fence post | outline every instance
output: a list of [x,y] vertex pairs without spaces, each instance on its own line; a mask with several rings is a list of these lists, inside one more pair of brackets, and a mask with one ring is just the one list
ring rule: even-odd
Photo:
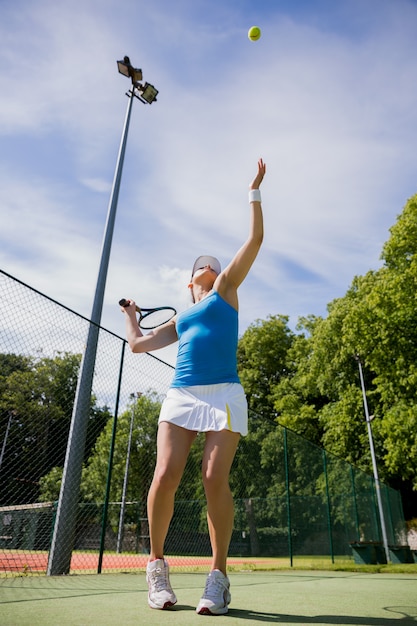
[[[117,541],[116,552],[121,554],[122,549],[124,530],[124,521],[126,505],[126,499],[127,487],[129,471],[131,448],[135,411],[135,407],[133,403],[131,407],[130,425],[126,458],[124,478],[122,491],[121,506],[119,518],[119,523]],[[133,393],[129,395],[133,401],[135,394]]]
[[387,485],[382,485],[385,492],[386,507],[388,511],[390,530],[391,542],[388,538],[388,545],[393,544],[397,544],[397,540],[395,531],[395,527],[393,521],[393,517],[392,513],[390,493]]
[[293,552],[292,539],[291,516],[290,486],[289,474],[288,455],[287,434],[287,430],[284,426],[284,451],[285,473],[286,488],[287,510],[288,536],[288,542],[289,550],[290,562],[291,568],[293,565]]
[[323,465],[324,471],[326,492],[327,508],[327,517],[329,538],[329,542],[331,555],[332,563],[334,563],[334,553],[333,544],[332,529],[331,510],[331,506],[329,490],[328,482],[327,463],[326,452],[323,448]]
[[350,467],[351,480],[352,484],[353,503],[354,507],[355,523],[356,531],[358,540],[360,540],[359,516],[358,513],[356,490],[354,472],[352,464]]

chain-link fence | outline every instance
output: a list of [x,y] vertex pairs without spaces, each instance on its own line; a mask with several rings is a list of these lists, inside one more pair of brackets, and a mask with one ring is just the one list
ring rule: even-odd
[[[69,554],[68,572],[144,569],[150,544],[145,502],[155,463],[157,421],[160,404],[172,378],[173,368],[150,354],[132,355],[123,339],[100,327],[92,390],[82,454],[82,472],[78,478],[74,521],[57,532],[57,518],[62,517],[67,446],[74,434],[70,429],[83,351],[90,324],[88,320],[0,270],[0,571],[7,574],[27,572],[67,573],[64,567],[54,565],[54,550]],[[232,470],[231,482],[235,500],[235,527],[230,548],[230,559],[241,563],[255,559],[280,557],[291,560],[301,555],[352,558],[352,545],[381,544],[381,530],[373,478],[275,423],[272,458],[266,463],[261,461],[255,439],[242,437]],[[203,437],[199,436],[194,443],[176,499],[175,510],[165,547],[172,567],[195,568],[209,563],[210,552],[204,495],[200,477]],[[399,492],[381,486],[389,543],[395,545],[405,544],[405,525]],[[261,416],[250,416],[252,423],[265,419]]]

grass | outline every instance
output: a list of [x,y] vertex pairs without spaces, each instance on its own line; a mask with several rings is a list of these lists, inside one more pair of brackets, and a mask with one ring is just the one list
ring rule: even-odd
[[374,573],[404,573],[417,574],[417,563],[361,564],[356,564],[353,560],[348,557],[336,557],[335,562],[332,563],[329,557],[313,556],[298,556],[293,558],[293,563],[292,568],[288,559],[270,558],[252,560],[248,559],[243,563],[238,565],[229,565],[229,571],[258,571],[293,570],[316,571],[344,571]]

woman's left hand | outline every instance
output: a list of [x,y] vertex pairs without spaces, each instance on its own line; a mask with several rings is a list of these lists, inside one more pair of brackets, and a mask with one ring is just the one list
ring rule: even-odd
[[266,163],[265,165],[261,157],[258,161],[258,170],[257,174],[251,183],[249,187],[249,189],[258,189],[263,179],[266,172]]

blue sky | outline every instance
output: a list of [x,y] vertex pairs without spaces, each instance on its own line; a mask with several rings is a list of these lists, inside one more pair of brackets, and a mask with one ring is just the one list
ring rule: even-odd
[[[200,254],[216,254],[224,266],[244,241],[248,225],[247,187],[256,170],[257,159],[262,155],[269,169],[262,189],[266,236],[261,252],[240,292],[240,332],[257,319],[278,313],[289,315],[291,328],[304,314],[326,315],[326,304],[345,293],[354,276],[380,267],[380,251],[407,199],[417,192],[417,2],[413,0],[347,0],[275,1],[224,0],[136,1],[98,0],[3,0],[0,9],[0,268],[82,314],[90,316],[111,187],[127,102],[128,80],[117,72],[116,61],[127,55],[159,91],[158,101],[150,106],[134,101],[102,318],[102,325],[123,336],[124,320],[116,304],[120,296],[131,297],[144,306],[170,304],[181,310],[189,305],[187,286],[193,261]],[[263,37],[255,44],[247,39],[248,27],[260,25]],[[172,362],[174,351],[157,354]]]

